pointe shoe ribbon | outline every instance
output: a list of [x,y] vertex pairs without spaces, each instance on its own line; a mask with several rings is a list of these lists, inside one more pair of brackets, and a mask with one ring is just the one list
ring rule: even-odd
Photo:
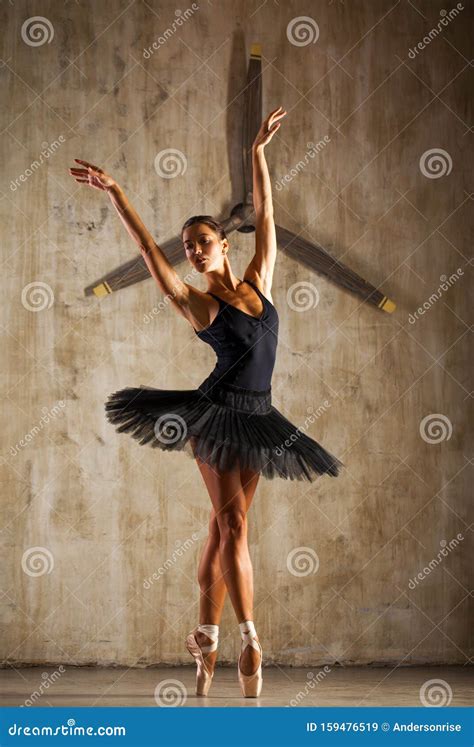
[[[242,648],[238,662],[238,677],[242,693],[246,697],[258,697],[261,692],[263,682],[262,669],[262,662],[263,652],[260,643],[249,633],[251,632],[243,632],[244,639]],[[240,661],[242,653],[248,645],[250,645],[260,652],[260,662],[256,671],[249,675],[245,675],[240,668]]]
[[[211,652],[216,650],[218,643],[216,638],[210,645],[200,646],[197,641],[196,634],[198,627],[197,625],[188,635],[186,639],[186,646],[188,650],[195,659],[197,665],[196,682],[196,695],[207,696],[212,680],[214,673],[209,671],[206,666],[203,654]],[[212,635],[208,635],[212,639]]]

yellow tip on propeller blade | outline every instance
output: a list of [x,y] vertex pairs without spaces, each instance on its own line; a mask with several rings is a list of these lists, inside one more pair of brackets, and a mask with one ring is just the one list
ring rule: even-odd
[[250,55],[254,57],[261,57],[261,44],[259,43],[253,43],[251,47]]
[[392,313],[395,309],[396,308],[396,304],[392,301],[386,297],[384,297],[380,306],[381,309],[388,313]]
[[99,285],[94,287],[93,289],[93,293],[98,297],[102,297],[111,293],[112,293],[112,290],[107,282],[108,281],[105,281]]

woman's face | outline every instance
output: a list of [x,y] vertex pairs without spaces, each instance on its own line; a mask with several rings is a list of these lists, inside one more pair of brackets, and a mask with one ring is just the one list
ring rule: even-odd
[[227,239],[220,240],[217,234],[207,224],[197,223],[187,227],[183,233],[183,243],[187,258],[196,270],[202,273],[207,272],[221,266],[224,256],[223,249],[227,249],[228,245]]

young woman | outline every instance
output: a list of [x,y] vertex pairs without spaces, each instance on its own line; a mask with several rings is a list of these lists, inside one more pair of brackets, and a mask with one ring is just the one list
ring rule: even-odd
[[208,289],[205,293],[181,280],[113,178],[86,161],[75,159],[82,166],[69,169],[76,181],[107,192],[127,230],[138,245],[152,276],[177,311],[190,323],[199,339],[212,346],[218,356],[215,368],[196,390],[166,390],[141,386],[122,389],[110,395],[105,406],[107,419],[116,426],[117,432],[128,432],[141,443],[167,450],[186,450],[196,461],[211,499],[209,533],[199,565],[200,622],[187,637],[185,644],[197,663],[196,694],[207,695],[214,673],[219,626],[227,590],[237,617],[243,644],[238,663],[238,677],[243,696],[258,697],[262,686],[262,651],[253,620],[253,573],[247,542],[247,514],[260,477],[313,480],[316,475],[329,474],[336,477],[344,464],[284,417],[271,403],[271,381],[277,349],[279,317],[270,295],[277,249],[270,180],[264,152],[286,113],[280,106],[263,121],[252,148],[256,251],[241,280],[232,271],[228,255],[230,246],[222,225],[209,216],[192,216],[184,225],[181,233],[186,257],[197,272],[205,277]]

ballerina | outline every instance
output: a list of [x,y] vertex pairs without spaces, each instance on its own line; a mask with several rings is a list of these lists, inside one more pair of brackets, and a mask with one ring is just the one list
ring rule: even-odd
[[107,192],[123,224],[139,248],[151,274],[174,308],[190,323],[198,339],[212,346],[218,358],[214,369],[196,389],[166,390],[147,386],[127,387],[110,394],[105,406],[106,416],[119,433],[127,432],[141,444],[165,450],[184,450],[195,459],[211,499],[209,534],[199,563],[200,623],[188,634],[185,644],[197,663],[196,694],[207,696],[213,677],[217,653],[219,626],[227,591],[237,617],[242,643],[238,664],[238,680],[244,697],[259,697],[262,687],[262,650],[253,619],[253,571],[247,542],[248,512],[260,477],[312,481],[321,474],[338,475],[343,463],[292,423],[271,402],[271,383],[278,341],[279,317],[270,295],[277,252],[270,179],[264,149],[279,128],[286,111],[280,106],[264,119],[252,145],[255,253],[241,280],[233,273],[228,256],[230,247],[223,225],[208,215],[196,215],[185,221],[181,233],[185,255],[195,271],[205,277],[208,289],[204,292],[181,280],[114,179],[97,166],[76,158],[80,166],[71,168],[69,173],[80,183]]

